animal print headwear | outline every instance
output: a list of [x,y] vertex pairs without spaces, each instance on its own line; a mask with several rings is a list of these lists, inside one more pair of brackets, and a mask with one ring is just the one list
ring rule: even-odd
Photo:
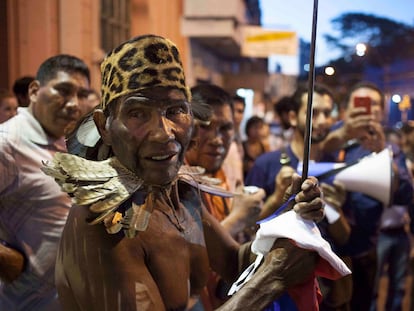
[[132,39],[124,43],[112,51],[106,56],[101,65],[102,78],[101,91],[102,98],[100,108],[105,110],[110,103],[115,99],[127,94],[139,91],[145,89],[159,86],[176,88],[182,90],[189,101],[191,96],[189,89],[186,85],[184,72],[178,49],[173,42],[163,37],[152,35],[144,35]]

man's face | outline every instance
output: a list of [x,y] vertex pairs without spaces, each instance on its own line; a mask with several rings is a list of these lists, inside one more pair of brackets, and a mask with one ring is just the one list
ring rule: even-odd
[[[322,95],[318,93],[313,93],[312,128],[312,132],[311,143],[318,143],[322,141],[329,134],[330,128],[333,122],[333,119],[331,115],[333,107],[333,101],[331,97],[327,95]],[[302,104],[297,116],[297,121],[293,122],[297,124],[297,128],[304,136],[306,125],[306,120],[307,102],[308,98],[306,93],[302,97]]]
[[259,141],[269,133],[266,133],[266,129],[264,123],[260,122],[257,122],[250,127],[248,132],[246,134],[248,139],[252,141]]
[[225,104],[223,105],[216,105],[211,107],[213,111],[211,121],[209,125],[201,125],[197,132],[196,144],[187,151],[186,158],[190,165],[197,165],[205,168],[207,173],[213,174],[219,170],[228,152],[232,140],[234,136],[234,130],[233,117],[230,104]]
[[234,128],[238,130],[243,119],[244,114],[244,110],[245,108],[243,103],[236,101],[234,101],[234,115],[233,113],[234,119]]
[[16,98],[14,97],[5,97],[0,103],[0,123],[3,123],[17,114],[18,103]]
[[119,161],[130,170],[143,179],[147,185],[166,185],[171,183],[176,177],[179,169],[183,162],[185,151],[191,139],[193,126],[193,120],[189,105],[182,91],[157,88],[152,92],[148,92],[144,94],[131,94],[118,99],[115,110],[107,121],[109,125],[107,130],[110,144]]
[[29,91],[33,113],[44,129],[53,137],[58,138],[63,136],[66,128],[72,126],[80,117],[79,101],[78,94],[83,90],[89,88],[89,83],[87,77],[79,73],[68,73],[63,71],[59,71],[54,79],[50,80],[44,85],[39,85],[39,81],[33,81],[29,88]]

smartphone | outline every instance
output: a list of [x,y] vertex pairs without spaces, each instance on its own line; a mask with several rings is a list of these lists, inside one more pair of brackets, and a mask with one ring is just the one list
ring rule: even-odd
[[371,114],[371,98],[369,97],[355,97],[354,100],[354,107],[364,107],[365,109],[365,114]]

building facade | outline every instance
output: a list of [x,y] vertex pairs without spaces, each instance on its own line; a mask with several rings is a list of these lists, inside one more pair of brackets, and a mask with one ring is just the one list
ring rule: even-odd
[[100,63],[106,52],[128,38],[149,33],[161,35],[169,38],[177,44],[181,52],[188,82],[191,86],[197,83],[208,82],[215,83],[232,92],[241,87],[253,89],[260,95],[268,86],[267,59],[246,58],[241,55],[242,27],[247,24],[260,24],[260,9],[258,0],[83,0],[0,0],[0,33],[1,37],[0,60],[0,87],[11,89],[14,80],[25,75],[35,75],[39,65],[46,58],[59,53],[67,53],[80,57],[90,66],[93,88],[100,89]]

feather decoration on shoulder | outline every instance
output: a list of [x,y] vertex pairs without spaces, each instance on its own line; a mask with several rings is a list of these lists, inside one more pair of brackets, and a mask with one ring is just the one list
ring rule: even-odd
[[205,175],[205,168],[198,166],[194,166],[182,165],[178,173],[178,179],[204,192],[223,197],[233,197],[235,194],[222,188],[218,186],[221,182],[219,179],[210,177]]
[[100,215],[90,222],[94,224],[101,222],[103,218],[110,215],[126,200],[143,185],[143,180],[138,177],[118,162],[117,158],[112,158],[102,161],[91,161],[74,155],[62,153],[56,153],[52,161],[43,163],[42,171],[46,174],[54,178],[61,188],[71,196],[74,203],[83,206],[90,205],[89,210]]
[[[101,161],[88,160],[75,155],[63,153],[56,153],[52,161],[43,162],[42,172],[54,178],[61,187],[63,191],[69,194],[76,205],[89,206],[90,211],[97,216],[88,223],[92,225],[103,222],[109,233],[116,233],[123,229],[128,237],[135,236],[136,231],[146,231],[152,209],[148,207],[154,202],[149,202],[152,196],[148,194],[144,204],[137,206],[132,206],[121,214],[118,210],[119,206],[128,199],[143,186],[144,181],[126,168],[114,157]],[[221,181],[205,176],[203,168],[183,165],[178,172],[178,179],[202,191],[225,197],[235,195],[217,186]]]

